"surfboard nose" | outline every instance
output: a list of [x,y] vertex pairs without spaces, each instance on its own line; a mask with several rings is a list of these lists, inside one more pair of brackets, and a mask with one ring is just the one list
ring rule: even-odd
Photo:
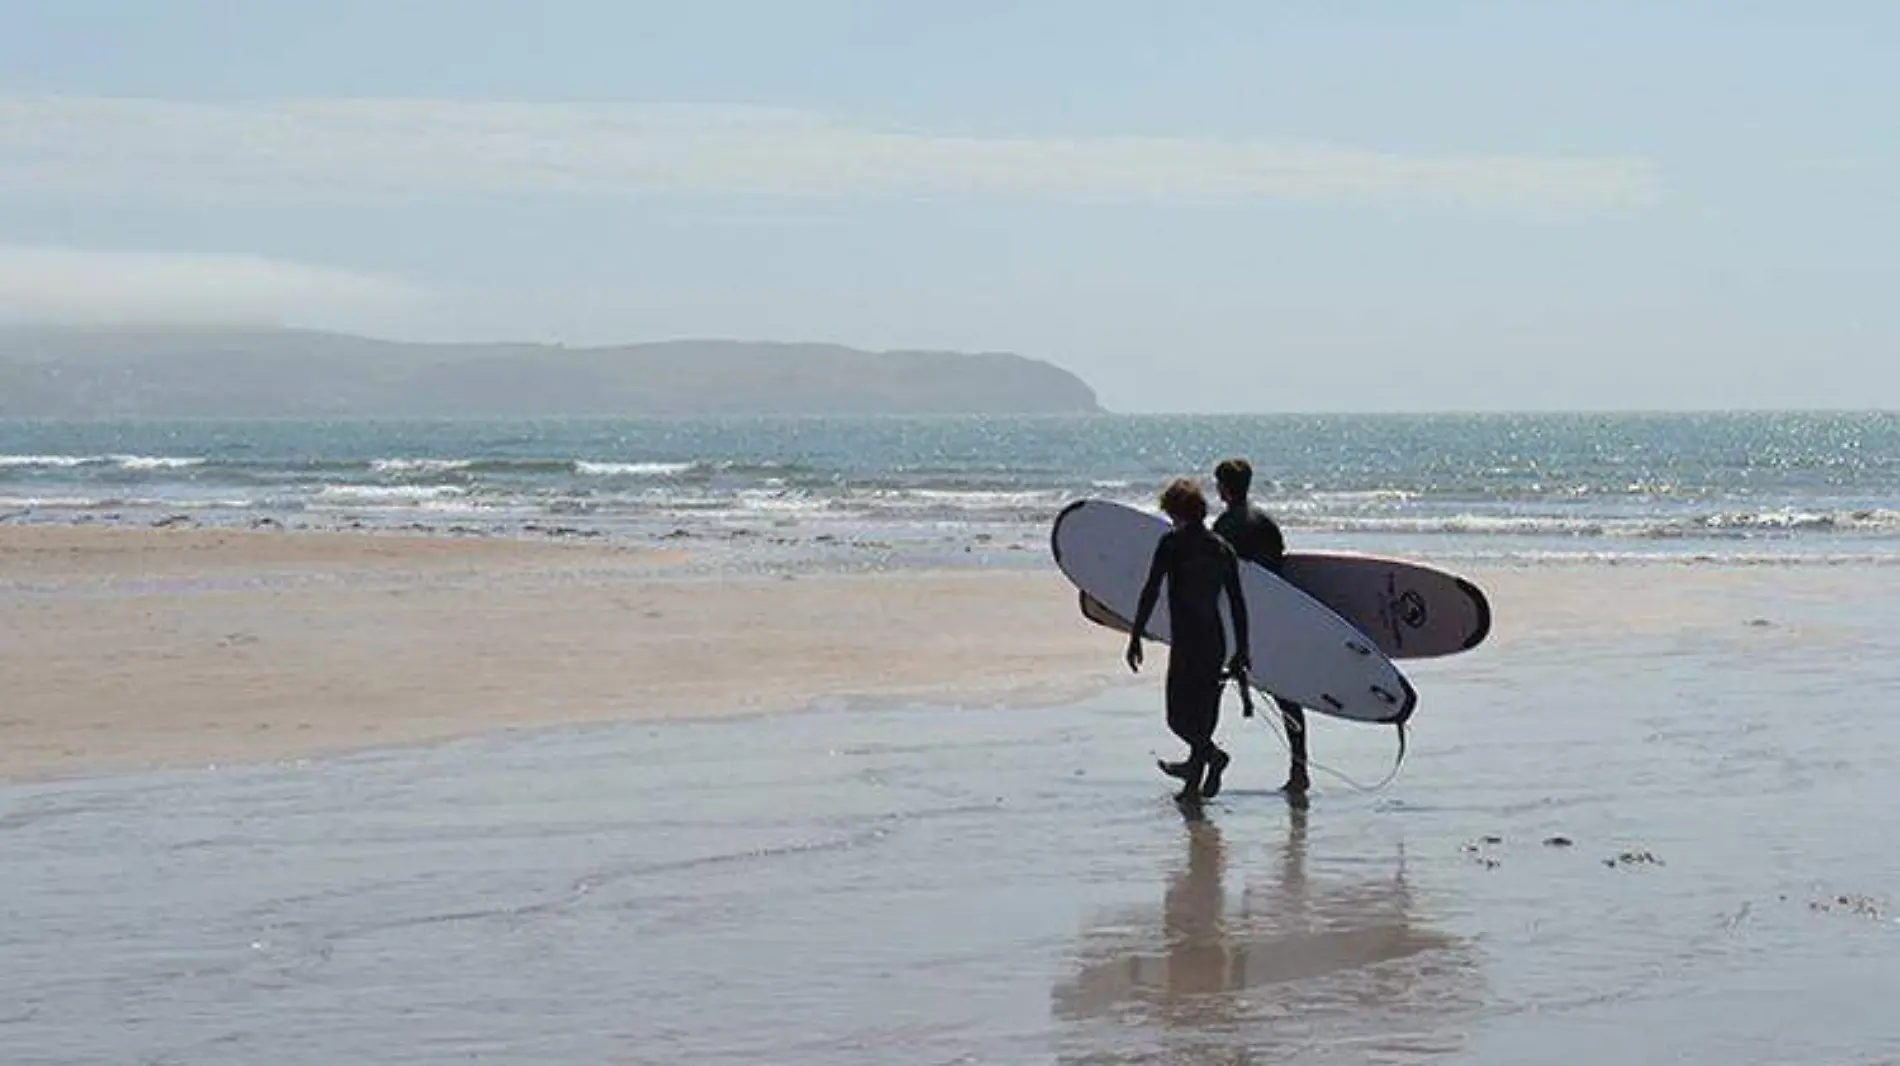
[[1050,542],[1052,554],[1058,565],[1062,562],[1061,534],[1063,521],[1087,503],[1087,499],[1077,499],[1064,506],[1057,514],[1052,524],[1050,535]]

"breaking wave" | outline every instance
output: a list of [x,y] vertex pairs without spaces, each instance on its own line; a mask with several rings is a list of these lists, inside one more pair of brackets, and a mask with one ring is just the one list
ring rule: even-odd
[[88,467],[111,467],[131,471],[170,470],[200,466],[209,461],[203,457],[148,456],[138,455],[34,455],[0,454],[0,469],[32,470],[36,468],[52,470]]
[[1900,511],[1885,509],[1810,511],[1780,509],[1757,512],[1746,511],[1637,516],[1568,516],[1462,513],[1446,515],[1393,516],[1337,515],[1307,512],[1290,516],[1283,524],[1304,529],[1343,533],[1377,533],[1630,538],[1663,540],[1686,538],[1739,538],[1805,533],[1900,533]]
[[699,464],[692,462],[622,462],[576,461],[573,466],[576,473],[583,476],[604,477],[666,478],[679,476],[699,468]]

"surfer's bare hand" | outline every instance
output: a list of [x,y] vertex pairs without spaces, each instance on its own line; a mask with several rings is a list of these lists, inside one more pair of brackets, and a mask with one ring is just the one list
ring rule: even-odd
[[1139,639],[1134,639],[1129,643],[1126,653],[1126,660],[1132,672],[1138,672],[1143,660],[1143,649]]

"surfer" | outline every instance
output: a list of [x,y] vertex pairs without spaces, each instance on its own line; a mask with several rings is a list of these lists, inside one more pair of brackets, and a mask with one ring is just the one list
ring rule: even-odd
[[[1249,635],[1247,612],[1235,551],[1206,527],[1207,503],[1198,481],[1181,477],[1168,484],[1159,503],[1174,525],[1158,542],[1133,624],[1125,658],[1132,670],[1139,671],[1143,657],[1141,636],[1156,606],[1163,577],[1168,581],[1171,641],[1166,683],[1167,718],[1170,729],[1189,746],[1189,757],[1180,763],[1159,762],[1161,770],[1185,782],[1176,799],[1190,801],[1217,795],[1230,756],[1213,744],[1226,672],[1244,673],[1248,660]],[[1229,661],[1218,603],[1223,590],[1227,596],[1238,646]]]
[[[1240,559],[1256,562],[1277,575],[1282,573],[1285,553],[1284,537],[1276,522],[1263,510],[1249,501],[1253,470],[1245,458],[1229,458],[1218,463],[1215,469],[1216,485],[1226,510],[1213,523],[1213,532],[1228,543]],[[1275,696],[1275,702],[1280,710],[1291,750],[1289,776],[1282,790],[1291,795],[1305,793],[1310,787],[1304,710],[1299,704]]]

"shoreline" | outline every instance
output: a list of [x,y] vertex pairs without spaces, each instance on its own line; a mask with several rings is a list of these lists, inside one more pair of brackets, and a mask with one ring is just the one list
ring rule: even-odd
[[[373,533],[0,525],[0,783],[206,764],[259,763],[546,726],[709,719],[869,704],[1052,706],[1129,685],[1159,706],[1165,651],[1132,677],[1120,661],[1118,637],[1080,618],[1072,586],[1051,566],[708,572],[690,548],[641,547],[611,542]],[[1491,598],[1498,628],[1474,653],[1401,665],[1419,684],[1427,708],[1436,675],[1508,676],[1511,648],[1588,642],[1597,638],[1826,640],[1825,626],[1787,627],[1783,609],[1896,583],[1896,568],[1707,566],[1660,575],[1652,566],[1558,562],[1462,568]]]

